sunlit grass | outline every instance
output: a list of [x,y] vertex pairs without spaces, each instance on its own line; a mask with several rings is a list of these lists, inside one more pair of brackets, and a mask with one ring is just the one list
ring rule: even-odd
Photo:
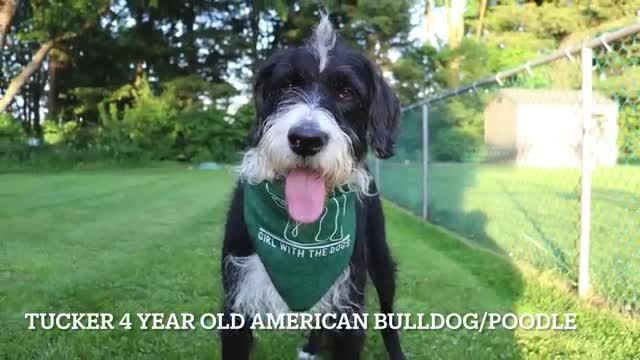
[[[580,174],[578,169],[538,169],[501,166],[450,163],[430,165],[428,187],[430,220],[463,235],[473,241],[525,261],[541,269],[559,272],[573,283],[577,280],[577,251],[580,223]],[[601,168],[594,171],[592,198],[592,237],[591,268],[593,285],[597,293],[619,304],[640,307],[640,166],[619,166],[614,168]],[[420,214],[421,210],[420,183],[422,176],[418,165],[389,161],[382,164],[381,172],[382,193],[390,199]]]
[[[125,313],[151,312],[200,314],[221,311],[221,286],[219,280],[220,248],[225,214],[234,176],[225,171],[199,172],[177,167],[164,167],[155,169],[75,171],[36,175],[25,173],[0,175],[0,239],[2,243],[0,269],[0,358],[151,358],[219,358],[219,340],[216,332],[211,330],[157,331],[139,329],[95,331],[28,330],[24,312],[109,312],[118,317]],[[548,279],[529,272],[523,273],[503,257],[472,246],[387,204],[385,208],[390,244],[399,266],[397,312],[548,312],[577,312],[577,331],[510,331],[502,329],[480,333],[466,330],[404,331],[401,336],[404,348],[411,359],[473,359],[570,357],[577,358],[632,358],[640,356],[637,350],[640,334],[637,323],[604,310],[596,310],[578,302],[572,294],[548,284]],[[254,359],[292,359],[303,339],[302,334],[278,333],[259,331]],[[364,359],[384,359],[384,347],[377,331],[369,331]],[[377,311],[375,291],[369,289],[369,312]]]

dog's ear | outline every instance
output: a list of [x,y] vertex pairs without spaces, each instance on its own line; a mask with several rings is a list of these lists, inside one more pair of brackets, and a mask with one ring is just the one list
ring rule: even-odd
[[253,94],[258,124],[265,119],[269,104],[269,95],[266,91],[269,85],[268,83],[271,77],[271,74],[275,65],[272,61],[262,64],[256,73],[253,88]]
[[400,105],[399,100],[393,91],[373,64],[370,64],[373,71],[373,82],[371,90],[369,109],[368,139],[370,145],[373,149],[376,156],[381,159],[385,159],[393,156],[395,141],[397,135],[400,115]]
[[269,95],[266,90],[268,87],[268,83],[275,63],[271,60],[270,62],[264,63],[258,70],[254,79],[253,90],[253,95],[256,114],[256,120],[254,126],[250,132],[247,140],[248,146],[252,147],[257,145],[261,137],[262,129],[268,112],[268,108],[270,105]]

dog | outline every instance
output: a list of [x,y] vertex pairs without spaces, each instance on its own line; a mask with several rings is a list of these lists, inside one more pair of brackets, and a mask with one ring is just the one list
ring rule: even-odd
[[[368,276],[376,288],[382,313],[392,313],[396,286],[396,267],[386,241],[384,215],[376,185],[369,174],[366,164],[367,154],[370,148],[376,157],[383,159],[393,156],[400,112],[399,100],[373,62],[344,44],[325,14],[304,45],[281,50],[267,59],[256,74],[253,88],[257,122],[248,137],[248,148],[239,167],[239,176],[227,215],[222,253],[222,280],[224,291],[224,318],[227,323],[235,313],[251,318],[257,314],[280,314],[294,312],[323,313],[362,313],[365,305],[365,290]],[[339,330],[315,329],[310,332],[307,343],[298,350],[298,359],[314,359],[327,343],[330,351],[336,359],[359,359],[366,338],[364,329]],[[222,358],[232,360],[249,359],[253,340],[252,328],[247,323],[240,329],[220,330]],[[382,335],[389,359],[404,359],[397,330],[383,328]]]

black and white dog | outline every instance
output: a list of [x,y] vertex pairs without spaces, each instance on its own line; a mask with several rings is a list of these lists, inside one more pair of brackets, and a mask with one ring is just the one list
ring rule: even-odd
[[[245,216],[245,185],[287,179],[294,173],[306,179],[308,191],[324,198],[327,189],[346,187],[357,195],[354,245],[348,265],[322,298],[308,312],[315,313],[352,311],[363,312],[365,304],[365,290],[368,274],[377,291],[382,313],[392,313],[395,289],[395,267],[386,241],[383,211],[375,183],[371,179],[364,162],[370,146],[379,159],[392,156],[399,117],[399,101],[372,62],[340,42],[329,19],[324,16],[306,45],[277,52],[265,62],[257,74],[254,89],[257,123],[249,138],[249,147],[239,169],[240,175],[228,214],[222,254],[222,269],[225,319],[229,320],[234,312],[250,317],[260,313],[286,313],[291,311],[276,289],[250,237]],[[312,330],[307,343],[298,352],[299,359],[313,359],[323,344],[328,343],[335,359],[358,359],[365,341],[364,329],[356,330]],[[248,325],[240,330],[221,330],[223,360],[249,359],[253,337],[252,331]],[[289,215],[304,223],[318,219],[319,206],[302,201],[297,210],[289,203]],[[397,331],[384,328],[382,335],[390,359],[404,359]],[[313,199],[313,194],[303,194],[301,199]]]

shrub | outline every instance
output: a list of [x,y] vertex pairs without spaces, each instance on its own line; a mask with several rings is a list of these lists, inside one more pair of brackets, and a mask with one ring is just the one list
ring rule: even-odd
[[232,117],[228,116],[222,110],[210,109],[206,111],[194,111],[181,114],[178,121],[177,137],[175,147],[175,160],[208,161],[229,162],[237,160],[238,156],[244,145],[246,137],[254,118],[251,110],[243,107]]
[[177,111],[160,99],[153,97],[148,98],[140,98],[135,107],[128,108],[123,115],[122,122],[129,131],[129,136],[132,142],[143,152],[150,158],[158,160],[165,160],[169,158],[171,148],[175,142],[176,134],[176,123]]
[[619,125],[620,133],[618,137],[618,141],[620,162],[625,163],[632,163],[640,161],[640,117],[637,110],[640,106],[640,104],[626,104],[620,108],[618,121]]
[[141,151],[133,141],[130,135],[130,122],[125,122],[120,119],[115,105],[111,104],[100,109],[100,125],[96,131],[95,142],[97,151],[103,153],[108,157],[117,160],[137,159],[141,157]]
[[[233,162],[237,160],[245,144],[245,139],[255,118],[255,113],[251,104],[244,105],[233,115],[215,107],[207,107],[195,103],[185,106],[185,101],[176,101],[166,94],[158,96],[153,94],[147,85],[133,91],[130,86],[118,90],[98,107],[99,119],[82,123],[71,121],[61,124],[46,120],[43,126],[43,145],[34,150],[26,146],[24,133],[19,124],[7,115],[0,115],[0,157],[18,145],[26,150],[23,161],[36,166],[56,162],[64,165],[106,160],[121,163],[134,163],[161,160]],[[121,101],[124,95],[129,94],[127,101]]]
[[461,162],[471,160],[470,157],[479,152],[480,145],[478,136],[476,134],[465,132],[463,129],[457,128],[440,129],[434,136],[435,140],[430,147],[430,156],[434,159],[440,161],[446,161]]
[[15,120],[12,116],[6,113],[0,113],[0,157],[9,158],[19,158],[24,155],[27,149],[26,142],[27,139],[24,131],[19,122]]
[[63,131],[62,126],[58,125],[56,122],[48,120],[44,122],[43,129],[43,139],[45,144],[54,145],[61,143],[63,140]]
[[459,162],[466,161],[480,151],[480,147],[483,142],[483,112],[486,102],[486,96],[463,96],[458,98],[450,99],[431,108],[429,117],[430,125],[430,157],[436,161],[450,161]]
[[230,162],[236,160],[244,145],[244,141],[255,116],[251,106],[242,106],[235,115],[230,116],[224,111],[214,108],[203,110],[195,109],[179,110],[164,97],[149,96],[140,96],[134,105],[119,112],[114,104],[102,108],[100,113],[101,123],[96,135],[96,147],[113,159],[155,160],[204,161]]

